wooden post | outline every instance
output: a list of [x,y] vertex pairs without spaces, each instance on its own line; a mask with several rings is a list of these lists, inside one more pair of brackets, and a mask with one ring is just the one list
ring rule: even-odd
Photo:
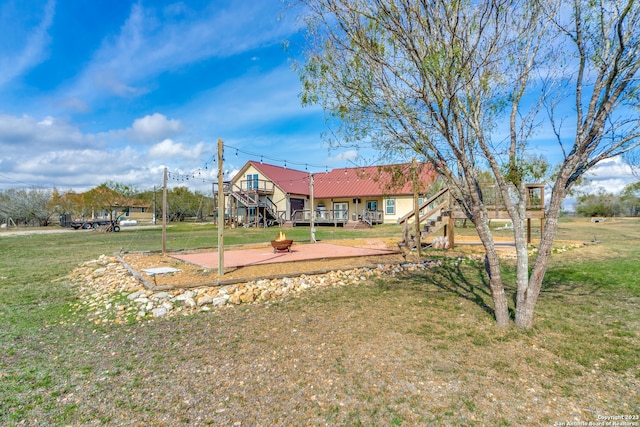
[[531,218],[527,218],[527,244],[531,244]]
[[163,187],[162,210],[162,250],[163,256],[166,252],[166,228],[167,206],[167,169],[165,166],[163,176]]
[[455,241],[454,230],[455,224],[455,220],[453,214],[454,209],[453,208],[453,204],[451,194],[451,190],[449,190],[449,201],[448,205],[449,213],[448,228],[449,228],[448,232],[448,236],[449,249],[454,249]]
[[154,225],[156,225],[157,219],[157,212],[156,193],[156,187],[154,184],[153,197],[153,214],[152,221]]
[[221,277],[224,275],[224,232],[225,220],[224,209],[225,205],[223,185],[223,141],[219,137],[218,142],[218,276]]
[[[212,193],[214,204],[214,206],[217,202],[216,198],[215,200],[216,193],[215,189],[215,185],[216,184],[212,183]],[[217,217],[216,215],[215,221],[217,222]]]
[[313,175],[309,172],[310,200],[310,239],[311,243],[316,243],[315,234],[314,211],[314,180]]
[[419,199],[418,184],[417,163],[415,157],[412,160],[412,171],[413,193],[413,206],[414,210],[415,232],[416,233],[415,240],[417,251],[419,259],[422,255],[421,248],[421,231],[420,224]]
[[455,222],[453,216],[450,214],[448,222],[449,233],[448,236],[449,249],[454,249],[455,242],[454,231]]

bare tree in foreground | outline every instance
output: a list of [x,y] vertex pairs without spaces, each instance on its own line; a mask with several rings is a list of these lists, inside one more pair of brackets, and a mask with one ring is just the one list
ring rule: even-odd
[[[511,322],[506,294],[478,175],[483,168],[492,172],[513,225],[517,256],[515,324],[530,329],[557,228],[561,205],[574,183],[599,161],[628,152],[638,146],[638,89],[640,6],[634,1],[574,0],[568,7],[555,0],[518,1],[382,0],[298,0],[304,7],[309,45],[305,63],[299,66],[305,104],[320,103],[338,123],[345,142],[371,140],[377,148],[389,152],[409,148],[427,158],[447,181],[461,208],[475,225],[485,249],[485,265],[498,326],[507,326]],[[541,177],[545,163],[531,154],[531,142],[545,107],[559,146],[560,161],[555,167],[546,225],[533,263],[529,258],[525,234],[527,196],[524,183]],[[568,134],[561,125],[575,129]]]

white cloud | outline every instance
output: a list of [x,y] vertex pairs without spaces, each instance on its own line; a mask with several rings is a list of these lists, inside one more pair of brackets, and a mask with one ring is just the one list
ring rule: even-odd
[[37,123],[38,125],[43,126],[52,126],[53,124],[53,117],[49,116],[48,116],[44,118],[44,119]]
[[173,161],[181,159],[184,160],[200,160],[206,152],[207,148],[205,144],[201,142],[192,147],[188,147],[181,143],[177,143],[170,139],[166,139],[152,147],[148,152],[149,158],[168,161],[173,160]]
[[145,116],[145,117],[134,120],[131,130],[135,138],[145,141],[152,141],[179,134],[184,130],[182,124],[179,120],[173,119],[168,119],[163,114],[155,113],[154,114]]
[[60,120],[47,116],[39,120],[33,117],[26,115],[20,117],[0,114],[0,149],[6,157],[26,149],[33,154],[53,148],[65,148],[78,147],[92,143],[92,139],[82,134],[79,129]]
[[185,127],[179,119],[168,119],[165,115],[158,113],[135,119],[130,127],[125,129],[116,129],[106,132],[98,134],[98,137],[117,145],[123,145],[124,141],[139,143],[157,143],[160,141],[180,135],[185,131]]
[[619,156],[613,158],[607,159],[599,163],[584,175],[588,180],[588,184],[581,189],[590,193],[594,193],[602,190],[608,193],[612,193],[616,194],[623,190],[625,186],[637,181],[637,177],[633,173],[632,167]]
[[178,132],[182,128],[179,120],[169,120],[161,114],[150,115],[136,121],[131,128],[100,134],[85,134],[73,125],[52,116],[37,118],[29,116],[0,115],[0,173],[0,190],[8,187],[23,186],[70,188],[77,190],[89,189],[106,181],[115,181],[137,186],[147,187],[161,183],[161,175],[152,172],[159,162],[175,167],[197,168],[205,157],[210,156],[211,147],[202,142],[189,146],[166,138],[146,152],[147,145],[128,145],[109,143],[112,139],[131,137],[143,137],[148,139],[158,135]]
[[73,176],[91,171],[98,175],[110,174],[119,172],[123,165],[131,165],[135,160],[135,156],[130,152],[126,153],[110,152],[86,148],[78,150],[68,150],[64,149],[57,151],[52,151],[41,154],[37,154],[30,157],[26,158],[16,167],[15,171],[21,173],[25,173],[37,175],[46,170],[48,175],[57,176]]
[[328,159],[331,162],[352,161],[353,161],[359,157],[358,151],[354,150],[351,150],[344,152],[337,155]]
[[[72,189],[82,191],[92,188],[101,183],[108,181],[120,182],[137,185],[148,185],[154,178],[156,183],[162,178],[150,176],[148,166],[143,163],[140,154],[129,148],[120,150],[108,151],[88,148],[80,149],[61,149],[41,153],[31,152],[27,149],[16,154],[16,160],[8,171],[3,168],[2,178],[9,178],[5,185],[15,186],[15,183],[44,188]],[[138,180],[132,180],[131,176],[137,176]]]

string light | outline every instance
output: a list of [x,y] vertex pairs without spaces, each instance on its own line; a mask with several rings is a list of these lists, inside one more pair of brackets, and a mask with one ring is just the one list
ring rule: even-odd
[[308,171],[309,167],[316,169],[320,169],[325,168],[325,171],[328,171],[328,166],[326,165],[311,164],[307,162],[296,162],[289,159],[285,159],[272,157],[266,155],[262,153],[257,153],[244,150],[240,149],[240,148],[224,144],[223,145],[224,150],[235,150],[237,158],[240,152],[250,157],[260,158],[260,163],[264,164],[265,159],[266,160],[276,163],[283,163],[285,168],[293,166],[305,166],[305,170]]
[[[324,169],[325,174],[329,173],[328,165],[322,165],[299,162],[292,161],[287,159],[274,158],[263,154],[246,151],[239,148],[223,144],[223,149],[230,150],[235,150],[235,158],[238,158],[240,153],[253,157],[260,157],[260,164],[264,164],[264,161],[267,160],[276,163],[283,163],[285,169],[287,169],[291,166],[304,166],[304,171],[309,172],[309,168],[316,169]],[[197,176],[198,178],[202,177],[202,182],[204,183],[208,180],[203,177],[202,170],[208,171],[210,165],[212,166],[218,162],[215,154],[204,163],[203,167],[198,169]],[[189,179],[196,180],[196,173],[189,175],[174,172],[174,173],[168,172],[168,177],[175,181],[189,181]],[[290,180],[290,186],[295,182],[301,182],[306,184],[307,180],[306,176],[299,179]],[[344,168],[344,175],[348,174],[347,168]],[[224,175],[229,175],[229,170],[224,171]],[[216,183],[218,180],[210,180],[210,182]],[[222,162],[227,161],[223,155]],[[330,178],[327,182],[331,182]],[[339,179],[335,182],[339,183]],[[364,175],[364,170],[361,171]]]

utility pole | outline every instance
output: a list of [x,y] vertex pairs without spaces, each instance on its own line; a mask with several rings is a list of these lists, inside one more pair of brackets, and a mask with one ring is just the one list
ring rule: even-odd
[[166,228],[167,206],[167,169],[165,166],[163,176],[163,189],[162,212],[162,250],[163,256],[166,252]]
[[310,198],[310,239],[311,243],[316,243],[315,235],[314,212],[315,212],[314,207],[314,179],[312,173],[309,173]]
[[224,275],[224,234],[225,216],[224,207],[225,205],[223,185],[223,142],[220,137],[218,140],[218,276],[221,277]]

